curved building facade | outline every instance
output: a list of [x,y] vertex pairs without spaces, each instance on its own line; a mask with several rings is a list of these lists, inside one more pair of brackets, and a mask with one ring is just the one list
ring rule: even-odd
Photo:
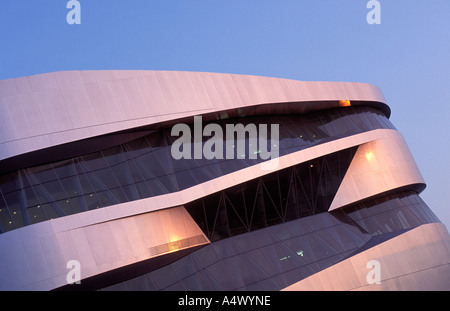
[[402,136],[390,121],[390,109],[380,90],[369,83],[307,82],[255,76],[193,72],[150,71],[58,71],[57,72],[0,81],[0,290],[350,290],[450,290],[450,238],[447,230],[419,196],[426,184]]

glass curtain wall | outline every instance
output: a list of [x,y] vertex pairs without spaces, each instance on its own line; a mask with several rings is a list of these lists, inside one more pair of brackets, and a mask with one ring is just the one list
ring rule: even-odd
[[[171,145],[178,137],[171,136],[171,129],[162,129],[143,137],[97,152],[32,167],[27,167],[0,177],[0,232],[4,232],[27,225],[54,218],[130,201],[161,195],[185,189],[192,186],[264,161],[259,157],[255,159],[244,158],[236,152],[233,159],[185,159],[175,160],[171,155]],[[254,116],[215,121],[225,130],[226,124],[268,124],[279,124],[279,142],[268,141],[268,149],[277,148],[281,156],[335,139],[379,128],[395,129],[388,119],[377,108],[361,107],[339,108],[299,115]],[[246,150],[250,150],[248,136],[245,140]],[[203,144],[208,140],[209,136],[203,136]]]

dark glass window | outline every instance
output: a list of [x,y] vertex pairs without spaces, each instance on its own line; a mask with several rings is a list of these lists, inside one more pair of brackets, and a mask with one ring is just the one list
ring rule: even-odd
[[[151,290],[170,290],[181,287],[185,290],[280,290],[344,259],[350,254],[356,251],[371,239],[371,235],[363,232],[351,224],[339,221],[332,215],[328,213],[322,213],[311,216],[287,222],[219,240],[204,247],[166,266],[130,280],[105,288],[105,290],[120,288],[132,290],[138,282],[142,285],[151,284]],[[313,231],[308,227],[311,222],[315,224]],[[220,200],[220,195],[216,195],[216,199]]]
[[[198,200],[186,204],[186,209],[211,241],[214,241],[247,232],[285,222],[291,220],[320,213],[327,211],[357,148],[355,147],[318,158],[313,161],[301,164],[249,181],[242,185],[238,185]],[[329,167],[335,168],[331,173]],[[340,165],[339,170],[334,167]],[[340,175],[335,177],[336,172]]]
[[[49,219],[57,215],[62,216],[86,210],[168,193],[185,189],[195,185],[264,161],[259,157],[249,160],[250,144],[247,136],[245,143],[247,155],[242,156],[236,149],[234,159],[188,159],[176,160],[171,157],[171,144],[177,138],[170,135],[171,129],[159,129],[148,135],[120,145],[97,152],[73,158],[23,169],[0,177],[0,195],[8,213],[1,213],[0,217],[5,217],[0,223],[9,224],[11,215],[17,215],[38,204],[45,204],[54,211],[42,214],[35,221]],[[245,210],[249,219],[248,228],[257,228],[314,213],[316,208],[328,205],[333,191],[342,176],[341,168],[348,158],[315,161],[301,167],[290,173],[281,173],[272,181],[265,181],[260,185],[255,181],[254,187],[242,195],[245,200]],[[226,124],[267,124],[269,137],[267,145],[271,148],[278,148],[280,156],[297,151],[341,137],[379,128],[394,128],[387,118],[375,108],[361,106],[342,109],[333,109],[298,115],[268,115],[212,121],[221,126],[226,140]],[[15,227],[11,226],[0,228],[2,232],[34,222],[34,216],[27,212],[19,220],[14,216]],[[270,124],[279,124],[279,142],[275,143],[270,140]],[[327,172],[330,180],[323,179],[318,175],[319,171]],[[278,185],[279,194],[270,190],[274,185]],[[203,144],[211,137],[205,136]],[[228,210],[228,204],[226,200],[224,208]],[[285,207],[296,206],[295,210]],[[251,201],[256,203],[252,205],[246,203]],[[93,201],[93,195],[99,196]]]
[[[357,253],[384,241],[416,225],[429,222],[438,222],[437,218],[433,215],[415,192],[410,191],[387,196],[348,208],[330,212],[320,213],[233,236],[231,229],[229,238],[217,239],[212,243],[166,266],[133,279],[124,281],[102,289],[111,290],[117,288],[132,290],[138,285],[151,284],[151,290],[170,290],[181,287],[185,290],[280,290],[286,287],[333,265]],[[204,198],[205,207],[191,211],[197,213],[193,218],[198,219],[209,213],[208,207],[214,206],[214,202],[221,202],[226,193],[222,192]],[[246,202],[235,197],[238,192],[244,193],[246,188],[242,185],[232,193],[228,192],[228,196],[237,200],[241,205]],[[227,208],[230,229],[235,221]],[[375,227],[366,226],[373,217],[377,218]]]
[[345,211],[352,220],[368,232],[374,235],[388,233],[405,229],[410,229],[422,224],[431,223],[439,223],[440,221],[416,193],[417,192],[409,191],[385,196],[381,198],[358,204],[352,207],[346,208]]

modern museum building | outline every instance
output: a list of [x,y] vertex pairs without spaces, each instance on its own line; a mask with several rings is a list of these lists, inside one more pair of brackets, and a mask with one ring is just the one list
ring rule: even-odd
[[309,82],[267,77],[218,73],[132,70],[94,70],[53,72],[0,81],[0,290],[69,290],[270,291],[327,290],[450,290],[450,237],[447,229],[418,195],[425,189],[425,182],[401,134],[389,120],[391,110],[380,90],[371,84],[343,82]]

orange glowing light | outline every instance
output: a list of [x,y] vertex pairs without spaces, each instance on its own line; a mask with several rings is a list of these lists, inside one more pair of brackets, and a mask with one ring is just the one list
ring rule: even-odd
[[340,107],[346,107],[351,106],[350,100],[340,100],[339,103]]
[[167,243],[169,251],[169,252],[173,252],[178,251],[181,247],[180,242],[181,238],[175,234],[172,234],[169,239],[169,243]]
[[369,162],[374,156],[372,152],[371,152],[367,152],[365,155],[366,158]]
[[174,252],[180,250],[180,245],[179,241],[176,241],[168,243],[168,246],[169,252]]
[[171,234],[169,238],[169,242],[175,242],[181,239],[178,235],[175,234]]

